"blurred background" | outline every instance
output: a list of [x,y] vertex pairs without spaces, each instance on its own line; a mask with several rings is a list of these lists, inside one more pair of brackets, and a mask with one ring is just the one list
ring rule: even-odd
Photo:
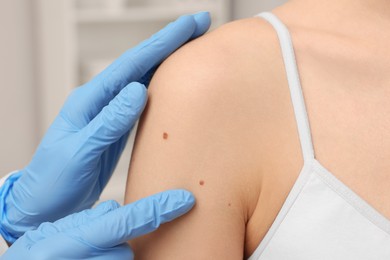
[[[261,11],[270,10],[287,0],[31,0],[13,0],[11,1],[0,1],[0,29],[1,33],[0,64],[0,90],[0,176],[17,169],[23,168],[30,160],[34,151],[45,131],[56,115],[69,92],[75,87],[87,81],[103,69],[117,56],[149,36],[180,15],[205,10],[210,11],[213,20],[212,29],[232,20],[253,16]],[[101,199],[115,199],[123,203],[126,176],[134,134],[129,142],[115,173]]]

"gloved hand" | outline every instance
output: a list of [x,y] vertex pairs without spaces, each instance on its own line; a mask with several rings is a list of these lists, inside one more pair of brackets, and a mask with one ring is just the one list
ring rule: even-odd
[[188,40],[199,36],[206,32],[210,25],[210,15],[206,12],[181,17],[150,38],[134,48],[127,51],[105,70],[89,82],[73,91],[44,137],[28,166],[7,180],[0,191],[0,233],[9,242],[13,242],[27,231],[37,227],[43,222],[52,222],[65,216],[91,207],[99,197],[111,176],[128,138],[129,132],[144,108],[147,98],[147,92],[144,86],[148,84],[152,75],[160,63],[169,55]]
[[182,215],[191,209],[195,201],[191,193],[183,190],[171,190],[151,196],[128,205],[121,207],[114,201],[109,201],[99,204],[96,208],[87,210],[68,216],[53,223],[42,223],[37,230],[27,232],[8,249],[1,259],[6,260],[17,260],[21,259],[42,260],[88,259],[109,260],[133,259],[133,254],[126,241],[131,239],[156,230],[162,224]]

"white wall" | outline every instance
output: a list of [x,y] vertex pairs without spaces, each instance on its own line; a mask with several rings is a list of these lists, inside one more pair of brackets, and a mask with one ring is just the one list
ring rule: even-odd
[[238,19],[252,16],[262,11],[270,10],[288,1],[286,0],[234,0],[232,1],[233,7],[233,19]]
[[0,89],[1,89],[0,100],[0,176],[10,171],[23,167],[30,159],[37,143],[37,121],[38,119],[36,115],[37,95],[35,87],[33,58],[34,52],[33,48],[32,1],[24,0],[13,0],[9,1],[0,1]]

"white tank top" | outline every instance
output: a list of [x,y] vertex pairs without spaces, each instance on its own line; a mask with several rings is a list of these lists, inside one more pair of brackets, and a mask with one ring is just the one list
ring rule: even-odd
[[258,16],[266,20],[275,28],[280,42],[290,91],[302,149],[304,164],[296,181],[274,222],[257,248],[248,260],[364,260],[390,260],[390,221],[338,179],[315,158],[310,129],[292,43],[288,28],[272,12],[261,12]]

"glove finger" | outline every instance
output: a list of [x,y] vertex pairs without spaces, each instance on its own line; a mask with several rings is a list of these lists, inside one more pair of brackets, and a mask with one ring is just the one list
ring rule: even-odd
[[80,212],[72,214],[56,221],[53,223],[58,231],[64,231],[88,223],[93,220],[104,215],[109,212],[117,209],[121,206],[119,203],[113,200],[109,200],[100,203],[94,208],[84,210]]
[[93,162],[99,156],[112,144],[116,142],[132,128],[140,116],[146,104],[147,98],[147,90],[142,84],[135,82],[131,83],[125,88],[105,107],[103,109],[81,132],[80,140],[85,140],[79,153],[87,162],[89,157]]
[[[101,167],[100,167],[102,170],[100,175],[99,176],[99,184],[102,190],[104,189],[111,177],[116,167],[118,162],[121,157],[122,152],[123,152],[129,138],[130,131],[128,131],[116,142],[108,147],[101,156]],[[133,126],[131,131],[136,131],[137,127],[137,121]]]
[[111,211],[118,209],[120,206],[116,201],[110,200],[101,203],[93,209],[89,209],[76,213],[70,215],[58,220],[53,223],[47,222],[42,223],[36,230],[29,231],[24,234],[23,238],[26,243],[32,244],[61,232],[78,227],[78,226],[83,225],[98,218]]
[[62,109],[61,113],[77,127],[82,128],[100,112],[102,108],[108,104],[110,100],[116,96],[122,88],[133,81],[137,81],[152,68],[159,64],[168,56],[191,38],[207,30],[208,13],[203,14],[181,16],[175,21],[171,23],[147,40],[144,41],[137,46],[127,51],[123,54],[107,68],[88,83],[74,91]]
[[200,12],[198,13],[193,15],[193,17],[196,23],[196,28],[191,38],[192,39],[196,38],[204,34],[209,28],[211,24],[211,20],[210,13],[208,12]]
[[159,193],[145,198],[117,209],[108,213],[87,225],[78,227],[80,239],[84,239],[89,244],[99,248],[108,248],[116,246],[136,237],[155,231],[161,224],[168,222],[186,213],[193,207],[195,200],[193,196],[190,192],[183,190],[170,190],[168,191]]
[[108,248],[97,248],[87,243],[83,239],[79,239],[64,233],[57,233],[57,234],[39,241],[33,244],[26,243],[24,248],[28,247],[28,252],[25,257],[16,259],[32,259],[31,256],[35,259],[53,259],[57,260],[74,259],[107,260],[122,259],[134,259],[134,255],[128,244],[124,243],[114,247]]
[[[204,34],[209,28],[211,24],[211,20],[210,13],[208,12],[200,12],[198,13],[193,15],[193,17],[196,23],[196,28],[193,34],[190,39],[191,40],[200,36]],[[151,79],[159,66],[159,64],[155,64],[152,68],[148,70],[148,71],[139,81],[148,87],[151,80]]]

